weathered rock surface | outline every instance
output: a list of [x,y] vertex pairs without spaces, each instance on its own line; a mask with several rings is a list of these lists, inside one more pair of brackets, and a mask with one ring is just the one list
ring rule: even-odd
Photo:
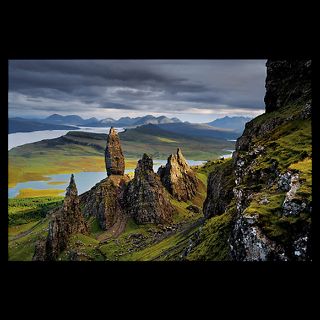
[[116,131],[113,127],[111,127],[109,133],[107,140],[107,143],[105,153],[105,160],[106,168],[108,176],[113,175],[123,175],[125,170],[125,164],[124,157],[121,146],[120,139]]
[[160,177],[162,183],[171,195],[175,198],[180,201],[186,201],[192,199],[195,195],[197,191],[199,185],[199,181],[196,176],[194,172],[190,167],[186,161],[182,153],[179,147],[176,154],[169,155],[166,166],[161,166],[158,170],[158,174]]
[[83,208],[83,212],[85,216],[95,216],[98,221],[100,226],[103,230],[107,230],[116,224],[126,214],[125,211],[124,192],[126,185],[130,180],[129,176],[125,175],[122,176],[118,175],[112,175],[107,178],[101,181],[97,184],[90,190],[81,196],[81,204]]
[[225,212],[226,208],[234,196],[233,192],[233,188],[235,185],[235,181],[234,170],[232,161],[228,161],[221,164],[217,164],[213,171],[209,175],[208,180],[207,193],[207,197],[204,203],[203,209],[205,217],[209,218],[210,217],[221,214]]
[[231,253],[233,259],[239,261],[284,261],[289,260],[285,253],[284,249],[280,246],[266,237],[259,227],[257,223],[257,216],[252,216],[240,215],[236,221],[233,230],[232,234],[230,239]]
[[300,214],[302,212],[306,210],[311,212],[311,208],[307,201],[297,194],[297,192],[300,186],[301,186],[300,182],[299,175],[298,173],[291,173],[290,178],[290,183],[288,191],[286,194],[282,207],[283,208],[282,213],[285,216],[296,216]]
[[153,161],[151,157],[146,154],[145,153],[140,161],[139,159],[135,172],[134,178],[129,184],[125,195],[127,212],[129,216],[133,217],[137,223],[145,224],[148,223],[152,223],[163,224],[171,222],[174,209],[169,200],[169,196],[162,184],[158,175],[153,170]]
[[33,260],[56,260],[58,256],[67,246],[69,238],[73,234],[80,233],[84,234],[88,233],[88,228],[80,210],[79,199],[77,190],[73,175],[71,175],[70,183],[67,190],[62,208],[52,214],[47,238],[44,242],[40,240],[37,244]]
[[[228,228],[228,246],[221,246],[234,261],[290,261],[311,260],[311,213],[312,197],[309,193],[310,183],[307,161],[311,156],[310,152],[309,137],[311,142],[311,133],[309,129],[312,108],[311,95],[311,61],[271,61],[267,62],[266,98],[266,114],[261,115],[246,124],[243,134],[237,141],[232,161],[216,165],[209,176],[207,198],[204,204],[204,213],[207,218],[217,215],[225,214],[220,221],[229,217]],[[216,226],[214,219],[208,221]],[[297,169],[289,169],[294,164]]]
[[293,102],[297,103],[302,97],[305,101],[311,99],[311,60],[268,60],[266,66],[267,66],[266,91],[265,99],[266,111],[268,113],[276,110]]

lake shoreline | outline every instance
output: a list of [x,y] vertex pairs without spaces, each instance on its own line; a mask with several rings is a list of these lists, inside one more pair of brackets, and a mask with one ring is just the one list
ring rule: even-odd
[[[36,191],[33,192],[37,194],[36,190],[53,190],[59,185],[59,189],[64,190],[68,185],[71,173],[74,174],[79,194],[83,193],[91,189],[94,185],[107,177],[106,171],[83,171],[79,172],[71,171],[67,173],[60,173],[49,175],[44,176],[47,180],[39,180],[23,182],[19,182],[13,187],[8,187],[8,198],[15,198],[20,195],[20,190],[28,190],[28,194],[32,193],[31,189]],[[155,159],[153,168],[156,173],[158,169],[161,165],[166,165],[167,160],[159,160]],[[190,166],[205,164],[205,161],[186,160]],[[136,166],[132,167],[125,170],[125,174],[133,173]],[[131,162],[135,161],[136,163],[139,159],[130,159]],[[50,192],[48,191],[48,195]]]

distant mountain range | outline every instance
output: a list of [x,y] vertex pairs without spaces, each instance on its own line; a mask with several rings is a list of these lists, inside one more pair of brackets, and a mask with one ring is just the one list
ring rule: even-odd
[[245,127],[245,124],[253,118],[239,116],[233,117],[225,116],[227,117],[220,118],[206,124],[216,128],[226,129],[230,129],[238,133],[242,133]]
[[53,114],[44,119],[28,119],[16,117],[17,118],[9,118],[9,133],[22,132],[28,132],[46,130],[66,130],[79,129],[78,126],[95,127],[125,127],[135,127],[148,124],[150,124],[182,123],[178,118],[170,118],[163,116],[155,117],[151,115],[145,115],[147,116],[133,118],[127,117],[123,117],[118,120],[112,118],[108,118],[101,120],[93,117],[88,119],[83,119],[82,117],[75,115],[70,115],[64,116],[57,114]]
[[55,124],[51,124],[39,122],[38,121],[20,118],[9,118],[9,120],[8,133],[27,132],[39,131],[50,130],[70,130],[79,129],[79,127],[73,126]]
[[122,117],[118,120],[116,120],[112,118],[107,118],[102,120],[92,121],[91,122],[86,124],[88,126],[93,126],[97,127],[100,126],[104,127],[105,126],[130,127],[134,127],[142,125],[151,124],[155,124],[176,123],[182,123],[180,122],[182,121],[177,118],[169,118],[165,116],[153,117],[155,116],[149,115],[145,115],[147,116],[131,118],[132,117]]
[[160,128],[169,132],[178,134],[182,134],[185,136],[210,137],[234,139],[238,137],[242,132],[246,123],[252,118],[244,117],[226,117],[215,120],[206,124],[200,124],[185,122],[183,122],[177,118],[170,118],[163,116],[155,117],[151,115],[147,115],[142,117],[137,117],[133,118],[129,117],[123,117],[117,120],[110,118],[99,120],[93,117],[88,119],[83,119],[82,117],[75,115],[71,115],[63,116],[58,114],[54,114],[44,119],[9,118],[9,133],[20,132],[28,132],[42,130],[70,130],[79,129],[79,126],[94,127],[118,127],[131,128],[149,125],[156,125]]

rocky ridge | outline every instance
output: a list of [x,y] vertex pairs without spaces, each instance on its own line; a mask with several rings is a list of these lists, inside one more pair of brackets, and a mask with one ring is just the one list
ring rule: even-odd
[[186,161],[179,147],[176,154],[172,154],[168,157],[166,165],[159,167],[158,172],[162,183],[171,195],[176,199],[180,201],[186,201],[192,199],[195,195],[197,191],[199,185],[199,181],[195,174]]
[[146,154],[144,154],[141,160],[138,161],[133,180],[129,182],[125,197],[127,211],[129,216],[133,217],[138,224],[153,223],[163,224],[171,222],[174,209],[170,202],[168,193],[163,186],[158,175],[153,170],[153,161],[151,157]]

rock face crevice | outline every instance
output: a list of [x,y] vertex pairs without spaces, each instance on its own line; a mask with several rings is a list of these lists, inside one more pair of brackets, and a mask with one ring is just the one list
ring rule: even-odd
[[167,163],[165,166],[161,166],[158,170],[158,174],[160,177],[162,183],[170,194],[176,199],[180,201],[187,201],[193,198],[196,194],[199,185],[199,181],[195,174],[186,161],[184,157],[180,148],[178,148],[176,154],[173,154],[168,157]]
[[141,224],[152,223],[163,224],[171,222],[174,209],[170,202],[168,193],[163,186],[158,175],[153,170],[153,161],[151,157],[146,154],[144,154],[141,160],[138,161],[133,180],[129,184],[125,194],[125,201],[128,215],[134,218],[137,223]]
[[69,185],[67,189],[62,208],[52,214],[49,226],[48,235],[46,239],[39,242],[36,247],[33,260],[56,260],[61,252],[67,247],[68,241],[71,235],[79,233],[84,234],[88,234],[88,228],[80,209],[78,194],[73,174],[72,173]]
[[106,169],[108,176],[113,175],[124,175],[125,168],[125,164],[124,157],[121,146],[120,139],[116,131],[113,127],[111,127],[109,133],[107,140],[106,150],[105,151],[105,159]]

